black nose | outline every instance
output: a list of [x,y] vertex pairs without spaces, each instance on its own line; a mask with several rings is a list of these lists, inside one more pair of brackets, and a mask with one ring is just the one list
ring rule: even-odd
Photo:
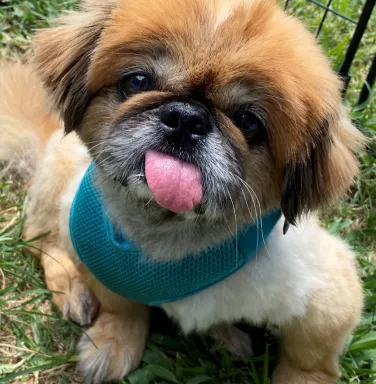
[[208,111],[203,108],[203,107],[183,102],[172,102],[163,106],[161,110],[160,119],[163,124],[162,128],[166,136],[175,138],[180,140],[185,138],[188,139],[196,139],[206,135],[212,130],[211,119]]

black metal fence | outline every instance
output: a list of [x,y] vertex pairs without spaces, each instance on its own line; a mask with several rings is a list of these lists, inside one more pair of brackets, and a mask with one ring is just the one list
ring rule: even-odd
[[[355,30],[347,47],[343,61],[338,72],[343,79],[344,83],[344,95],[346,94],[351,78],[351,73],[350,71],[356,54],[376,4],[376,0],[366,0],[361,12],[358,20],[355,20],[333,9],[332,8],[332,0],[328,0],[326,4],[324,4],[316,0],[305,0],[308,2],[313,4],[318,7],[322,8],[324,11],[316,30],[316,38],[319,37],[328,15],[331,14],[344,20],[349,23],[355,25]],[[360,91],[358,101],[358,105],[362,104],[370,97],[372,88],[374,86],[376,77],[376,53],[371,61],[368,74]],[[293,1],[290,0],[285,0],[285,8],[288,9]]]

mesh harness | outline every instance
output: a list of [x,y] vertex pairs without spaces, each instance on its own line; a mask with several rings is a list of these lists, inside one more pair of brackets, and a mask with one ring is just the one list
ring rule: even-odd
[[195,294],[225,279],[240,269],[256,255],[280,218],[282,213],[278,210],[270,211],[258,221],[258,225],[252,224],[238,232],[237,241],[235,236],[220,244],[195,254],[189,254],[180,260],[174,261],[154,261],[149,258],[124,234],[116,230],[103,206],[103,198],[100,191],[94,184],[94,168],[92,163],[85,174],[77,191],[71,208],[69,225],[73,245],[80,259],[97,279],[108,288],[123,297],[152,306],[157,306],[161,304],[182,299]]

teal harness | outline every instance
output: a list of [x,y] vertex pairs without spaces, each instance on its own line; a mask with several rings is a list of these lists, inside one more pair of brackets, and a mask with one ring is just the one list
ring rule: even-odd
[[235,236],[229,240],[196,254],[189,254],[177,261],[154,261],[147,257],[127,236],[116,229],[105,210],[101,193],[94,185],[93,165],[90,165],[79,187],[73,202],[70,214],[70,234],[75,249],[80,259],[97,279],[108,288],[123,297],[152,306],[157,306],[161,304],[182,299],[195,294],[225,279],[240,269],[255,256],[282,215],[279,210],[271,211],[259,220],[259,226],[252,224],[240,231],[237,237],[237,242]]

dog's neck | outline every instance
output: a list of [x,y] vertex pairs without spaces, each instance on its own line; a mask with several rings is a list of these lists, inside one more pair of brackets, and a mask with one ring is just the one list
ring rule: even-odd
[[108,213],[116,225],[122,230],[152,258],[156,260],[175,260],[184,257],[187,253],[200,251],[231,237],[242,227],[249,222],[249,216],[229,217],[225,219],[209,220],[204,217],[189,217],[182,215],[175,215],[171,218],[168,212],[156,206],[150,205],[146,208],[144,204],[131,198],[117,182],[107,181],[98,183],[103,193]]

